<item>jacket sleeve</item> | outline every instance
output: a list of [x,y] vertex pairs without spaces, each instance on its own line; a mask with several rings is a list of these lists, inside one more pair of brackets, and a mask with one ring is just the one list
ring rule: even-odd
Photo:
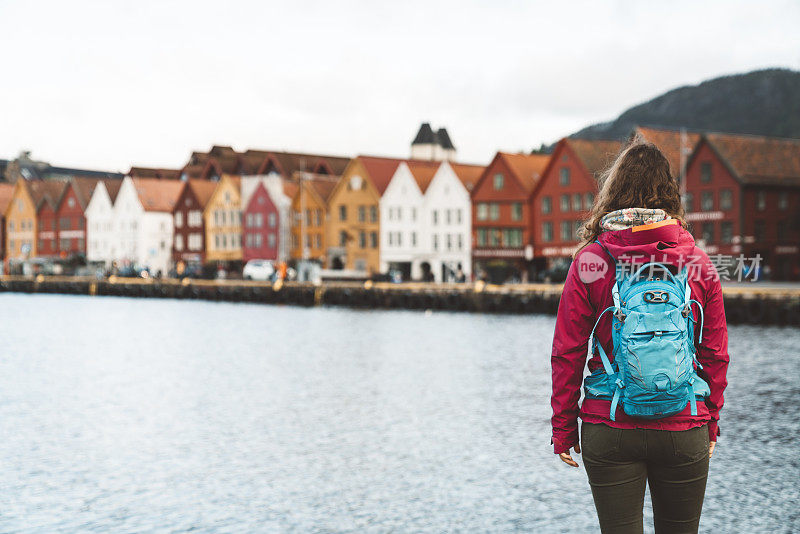
[[551,404],[553,412],[552,419],[552,443],[556,454],[566,452],[578,442],[578,414],[584,368],[587,356],[588,339],[593,325],[595,313],[589,298],[587,287],[579,278],[577,270],[578,261],[574,261],[569,269],[561,297],[557,316],[551,357],[552,375],[552,387]]
[[[704,322],[702,330],[702,344],[697,345],[697,354],[698,360],[703,367],[697,372],[708,384],[710,388],[710,394],[705,401],[712,419],[708,425],[710,440],[715,442],[720,433],[718,427],[719,414],[724,402],[723,394],[727,384],[727,370],[729,362],[728,347],[728,337],[722,291],[720,281],[717,279],[711,282],[706,294],[704,309]],[[695,328],[699,334],[699,325]]]

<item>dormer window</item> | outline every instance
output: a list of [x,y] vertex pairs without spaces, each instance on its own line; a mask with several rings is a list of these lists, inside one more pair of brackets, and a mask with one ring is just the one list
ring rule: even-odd
[[355,175],[350,178],[350,189],[356,191],[354,190],[359,190],[361,189],[363,184],[363,180],[360,176],[356,175]]

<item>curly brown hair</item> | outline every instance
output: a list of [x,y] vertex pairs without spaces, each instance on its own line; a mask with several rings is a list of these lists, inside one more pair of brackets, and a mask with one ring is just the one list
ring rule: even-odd
[[623,148],[611,166],[603,172],[600,178],[600,190],[588,218],[584,223],[579,234],[582,242],[577,252],[597,239],[602,231],[601,219],[607,214],[620,209],[631,208],[663,209],[670,218],[677,219],[684,229],[687,225],[678,183],[672,175],[669,162],[661,151],[654,144],[645,142],[639,137],[635,137],[628,145]]

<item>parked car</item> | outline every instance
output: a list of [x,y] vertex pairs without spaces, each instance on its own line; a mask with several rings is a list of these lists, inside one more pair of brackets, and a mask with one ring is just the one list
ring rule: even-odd
[[249,260],[245,266],[242,273],[245,280],[253,280],[270,281],[275,273],[275,269],[271,261],[267,260]]

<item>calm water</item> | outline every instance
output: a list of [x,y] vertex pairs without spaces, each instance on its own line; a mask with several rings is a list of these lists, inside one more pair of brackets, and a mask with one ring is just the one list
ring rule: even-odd
[[[549,352],[554,318],[382,311],[372,312],[197,302],[3,294],[0,367],[0,532],[183,532],[419,532],[468,531],[596,532],[593,507],[584,471],[566,467],[552,454],[549,442]],[[800,530],[800,476],[798,404],[800,397],[800,330],[743,327],[730,330],[732,367],[720,443],[713,461],[701,530],[721,532],[790,532]]]

